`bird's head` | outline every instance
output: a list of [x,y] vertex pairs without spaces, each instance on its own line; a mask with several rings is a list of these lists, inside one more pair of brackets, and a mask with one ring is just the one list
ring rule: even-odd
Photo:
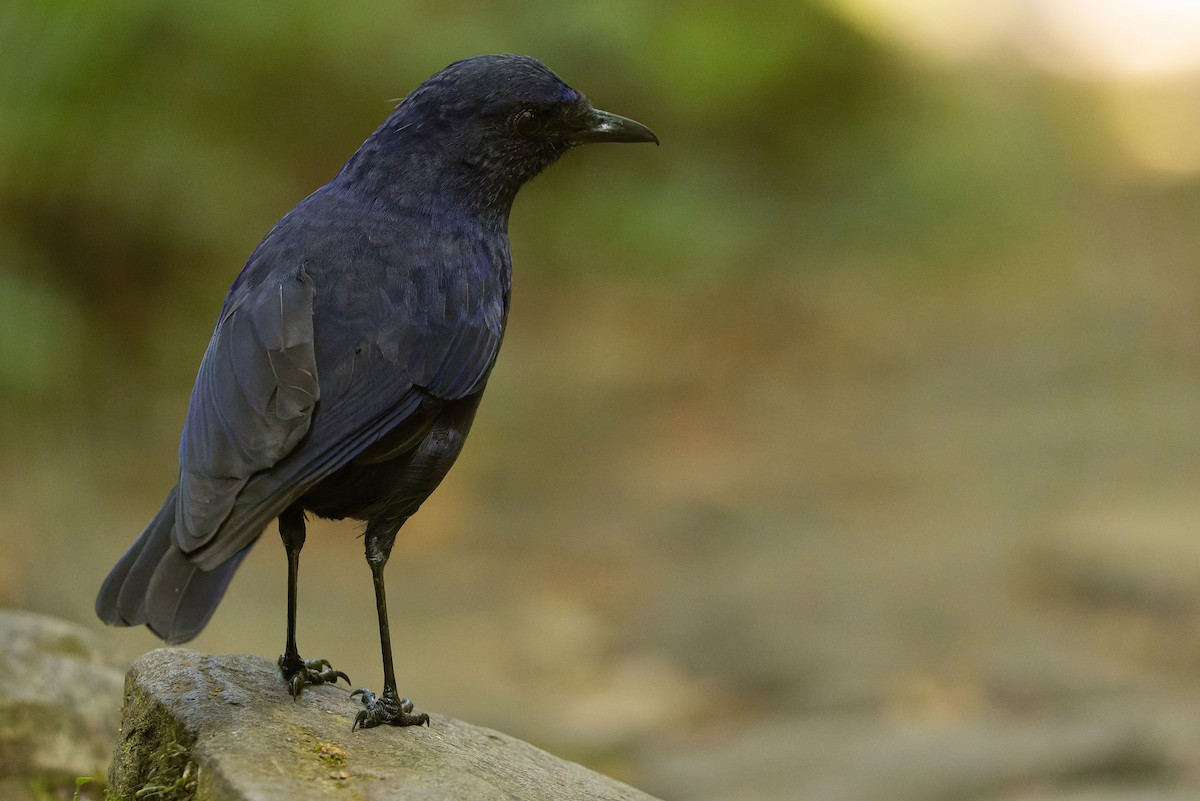
[[518,188],[576,145],[604,142],[659,142],[653,132],[642,124],[592,107],[586,97],[566,84],[541,62],[528,56],[507,54],[468,58],[452,64],[430,77],[402,101],[375,136],[391,155],[414,155],[455,176],[456,183],[478,189],[483,201],[510,203]]

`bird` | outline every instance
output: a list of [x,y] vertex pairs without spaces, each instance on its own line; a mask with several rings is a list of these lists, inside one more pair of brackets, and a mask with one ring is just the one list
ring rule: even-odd
[[94,607],[100,620],[115,626],[145,625],[168,644],[195,638],[212,617],[241,561],[273,519],[277,521],[288,564],[286,642],[277,664],[294,701],[306,686],[351,680],[327,660],[301,658],[296,641],[298,570],[308,516],[359,521],[375,595],[384,679],[382,695],[363,687],[351,693],[361,704],[351,729],[429,724],[429,716],[397,691],[383,572],[399,530],[441,482],[462,450],[503,339],[510,305],[513,272],[507,226],[513,201],[520,187],[577,145],[608,142],[659,142],[643,124],[596,108],[540,61],[524,54],[493,54],[458,60],[428,78],[402,100],[333,177],[280,219],[255,248],[225,297],[191,392],[180,441],[178,480],[157,513],[103,581]]

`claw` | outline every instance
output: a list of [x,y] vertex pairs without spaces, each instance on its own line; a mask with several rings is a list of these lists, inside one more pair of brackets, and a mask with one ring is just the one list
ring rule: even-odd
[[349,677],[344,672],[334,669],[329,661],[325,659],[302,660],[298,656],[285,654],[279,657],[278,664],[284,677],[287,681],[289,690],[294,700],[298,698],[304,685],[313,685],[325,683],[336,684],[338,679],[345,679],[347,684],[351,683]]
[[430,725],[430,719],[427,713],[413,713],[414,704],[408,698],[397,700],[392,690],[385,690],[383,696],[378,697],[368,688],[359,688],[351,693],[351,697],[360,697],[364,708],[358,712],[352,725],[352,731],[362,728],[371,728],[385,723],[395,726]]

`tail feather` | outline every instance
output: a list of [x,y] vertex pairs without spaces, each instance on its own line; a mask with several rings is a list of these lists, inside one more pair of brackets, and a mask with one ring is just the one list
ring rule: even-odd
[[105,580],[96,599],[96,613],[103,622],[117,626],[147,625],[156,635],[172,644],[191,640],[201,631],[213,614],[248,548],[207,572],[197,567],[175,546],[173,533],[176,511],[176,490],[172,490],[162,507],[137,540],[121,558]]

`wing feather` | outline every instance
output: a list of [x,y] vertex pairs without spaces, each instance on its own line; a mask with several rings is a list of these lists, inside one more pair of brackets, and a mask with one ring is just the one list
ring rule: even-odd
[[205,544],[216,532],[232,508],[237,494],[255,472],[271,467],[292,450],[308,430],[320,393],[314,347],[313,316],[315,289],[311,278],[301,269],[279,281],[244,288],[239,302],[228,307],[214,332],[197,377],[181,441],[179,502],[176,515],[176,543],[186,554]]
[[[498,353],[507,311],[510,271],[506,238],[487,243],[476,228],[443,235],[398,238],[390,227],[375,235],[371,215],[358,208],[329,208],[344,201],[334,194],[319,191],[282,222],[251,259],[227,299],[195,384],[182,442],[176,544],[198,567],[209,570],[247,548],[275,516],[310,488],[402,425],[418,425],[423,417],[412,412],[430,403],[455,400],[481,391]],[[305,266],[286,271],[288,263]]]

